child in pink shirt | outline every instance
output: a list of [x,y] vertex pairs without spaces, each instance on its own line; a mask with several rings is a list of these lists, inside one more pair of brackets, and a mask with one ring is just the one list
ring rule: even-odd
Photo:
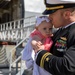
[[43,49],[48,50],[46,51],[50,51],[50,49],[53,43],[52,38],[51,40],[52,34],[52,28],[53,26],[50,22],[50,21],[47,16],[40,16],[42,17],[37,17],[36,21],[36,25],[34,30],[31,32],[29,40],[27,43],[27,45],[26,45],[22,54],[22,60],[25,60],[26,61],[26,65],[27,69],[33,68],[33,74],[31,75],[52,75],[45,70],[37,65],[35,62],[36,53],[34,52],[34,48],[37,43],[37,42],[41,42],[42,44]]

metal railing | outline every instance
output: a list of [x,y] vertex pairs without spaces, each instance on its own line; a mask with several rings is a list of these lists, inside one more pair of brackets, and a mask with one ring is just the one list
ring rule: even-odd
[[26,32],[29,27],[29,31],[30,29],[32,32],[33,28],[33,27],[35,23],[35,16],[30,16],[32,17],[29,17],[17,20],[8,22],[6,23],[0,24],[0,40],[7,41],[5,40],[10,41],[15,41],[13,40],[17,41],[15,40],[20,40],[24,38],[25,37],[27,32]]
[[[11,50],[9,54],[11,55],[9,55],[10,57],[10,61],[9,59],[10,63],[9,70],[10,71],[9,75],[11,75],[11,73],[12,69],[11,69],[13,64],[20,60],[21,58],[21,56],[19,56],[16,60],[12,61],[12,53],[14,49],[15,49],[22,43],[26,40],[26,38],[30,37],[28,35],[19,43]],[[20,72],[21,72],[21,71],[20,70]]]
[[[34,16],[30,16],[32,17],[29,17],[17,20],[5,23],[1,24],[0,25],[0,40],[3,41],[11,41],[9,42],[14,41],[15,42],[21,40],[23,41],[19,41],[21,42],[17,44],[14,48],[10,50],[9,56],[8,60],[9,58],[9,75],[11,75],[12,67],[13,64],[17,62],[17,61],[21,59],[21,56],[16,59],[13,61],[12,60],[12,53],[14,49],[15,49],[28,38],[30,33],[33,29],[34,28],[35,20],[36,17]],[[21,73],[21,71],[19,72]],[[20,74],[20,75],[21,75],[22,74]]]
[[[17,27],[16,24],[14,23],[14,27],[13,27],[14,29],[12,29],[12,26],[10,22],[10,28],[9,29],[10,32],[12,30],[13,33],[13,30],[15,30],[16,37],[15,38],[16,38],[16,40],[23,40],[14,47],[13,49],[10,50],[10,53],[9,53],[10,55],[9,56],[10,56],[10,60],[9,61],[10,61],[10,67],[9,67],[9,71],[10,72],[9,75],[11,75],[11,71],[12,69],[11,68],[14,63],[16,63],[17,61],[21,59],[21,56],[18,57],[16,60],[12,61],[12,53],[14,49],[15,49],[28,38],[31,31],[33,30],[34,27],[33,27],[35,23],[35,17],[33,16],[33,17],[29,17],[25,19],[18,20],[14,22],[18,22]],[[17,35],[21,35],[18,38]],[[20,75],[21,75],[21,71],[20,71]],[[18,32],[20,32],[19,34]],[[29,19],[29,20],[26,20]],[[15,26],[16,26],[16,29]],[[2,30],[5,31],[5,30]],[[31,20],[33,20],[31,21]],[[27,21],[29,21],[27,22]],[[26,34],[24,35],[24,34]],[[32,18],[33,18],[33,19]],[[22,23],[21,23],[22,22]],[[21,23],[21,24],[20,23]],[[8,30],[7,30],[8,31]],[[5,40],[5,39],[4,39]],[[13,39],[12,39],[13,40]],[[22,65],[21,65],[22,66]]]

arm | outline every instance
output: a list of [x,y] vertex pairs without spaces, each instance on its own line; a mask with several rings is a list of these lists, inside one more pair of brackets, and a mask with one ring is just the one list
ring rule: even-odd
[[[55,56],[48,52],[44,50],[43,50],[40,52],[39,53],[37,56],[36,62],[37,64],[38,65],[46,70],[51,73],[54,73],[56,75],[70,75],[74,73],[75,71],[75,45],[69,48],[64,56],[65,57],[59,57]],[[42,63],[42,64],[41,65],[41,63]]]
[[37,45],[41,47],[38,48],[43,49],[49,51],[50,51],[50,49],[53,43],[52,39],[49,37],[47,38],[41,40],[45,42],[42,43],[40,38],[40,40],[36,39],[38,38],[33,39],[31,43],[34,50],[38,50],[36,49]]

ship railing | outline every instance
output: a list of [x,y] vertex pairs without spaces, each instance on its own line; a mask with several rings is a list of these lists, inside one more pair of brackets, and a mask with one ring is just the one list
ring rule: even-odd
[[[21,56],[16,59],[13,61],[12,54],[14,50],[15,49],[29,37],[30,32],[34,29],[35,19],[37,17],[34,16],[30,16],[32,17],[29,17],[17,20],[8,22],[6,23],[0,24],[0,41],[5,41],[16,42],[20,41],[21,42],[19,43],[15,46],[15,47],[10,50],[8,51],[10,51],[9,54],[9,59],[8,57],[9,63],[9,75],[11,75],[12,67],[17,61],[21,59]],[[19,40],[23,40],[21,41]],[[20,73],[20,75],[21,75],[21,74]]]
[[33,27],[35,23],[35,18],[37,17],[33,16],[31,16],[29,17],[23,18],[18,20],[12,21],[5,23],[0,24],[0,40],[7,41],[14,41],[15,39],[15,41],[19,39],[23,39],[25,36],[27,32],[26,32],[28,27],[29,28],[32,30],[33,30]]
[[[15,49],[27,39],[29,38],[29,30],[27,31],[27,36],[21,41],[14,48],[10,50],[9,56],[10,58],[9,58],[9,62],[10,64],[9,64],[9,71],[10,72],[9,75],[11,75],[12,67],[15,63],[18,62],[19,60],[21,60],[21,55],[16,59],[14,61],[12,61],[12,53],[14,49]],[[21,65],[20,65],[22,69],[22,61],[21,61]],[[21,71],[20,71],[20,75],[22,75]],[[21,70],[21,69],[20,69]]]

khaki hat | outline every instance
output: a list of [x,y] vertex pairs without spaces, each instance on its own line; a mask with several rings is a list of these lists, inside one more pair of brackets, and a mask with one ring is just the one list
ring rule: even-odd
[[45,15],[51,14],[55,12],[56,10],[61,9],[68,8],[75,7],[75,0],[44,0],[44,1],[46,8],[46,10],[42,13]]

